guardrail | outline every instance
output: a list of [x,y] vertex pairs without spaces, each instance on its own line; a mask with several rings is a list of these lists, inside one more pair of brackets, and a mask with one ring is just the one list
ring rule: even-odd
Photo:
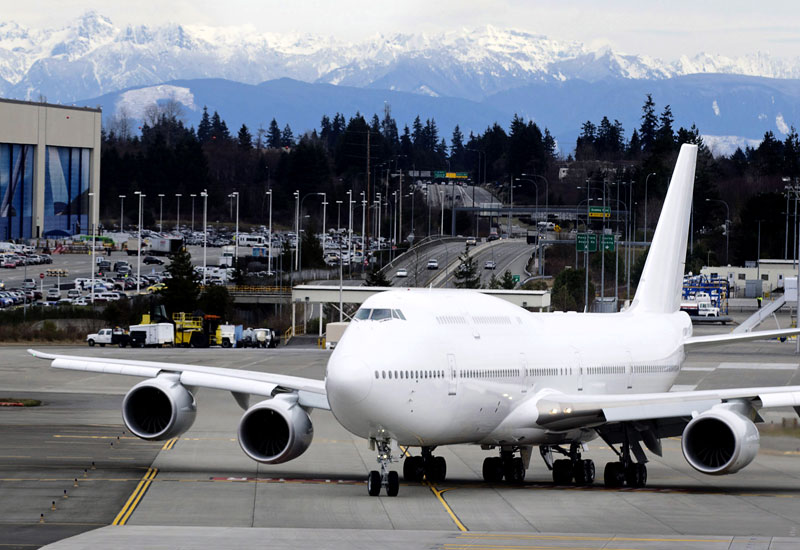
[[285,286],[227,286],[228,290],[231,295],[253,295],[276,294],[291,294],[291,287]]
[[305,334],[303,325],[297,325],[293,327],[290,326],[285,332],[284,335],[284,345],[288,344],[291,338],[296,335],[301,335]]

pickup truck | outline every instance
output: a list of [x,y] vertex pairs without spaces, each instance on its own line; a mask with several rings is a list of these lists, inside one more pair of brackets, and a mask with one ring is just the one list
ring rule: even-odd
[[87,337],[87,344],[91,347],[97,344],[103,347],[107,344],[112,345],[117,345],[120,347],[125,347],[129,341],[129,336],[122,328],[105,328],[94,334],[89,334]]

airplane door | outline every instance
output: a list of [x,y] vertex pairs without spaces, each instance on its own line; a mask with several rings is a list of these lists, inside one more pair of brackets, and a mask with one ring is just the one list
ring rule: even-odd
[[520,357],[520,367],[522,383],[522,388],[521,390],[524,394],[527,390],[529,385],[528,366],[525,354],[521,352]]
[[633,361],[631,352],[628,350],[626,350],[626,363],[625,367],[626,371],[626,385],[627,389],[632,389],[633,385]]
[[457,386],[458,382],[457,375],[455,354],[447,354],[448,366],[448,378],[449,384],[448,395],[457,395]]
[[580,355],[577,349],[573,348],[572,351],[571,363],[571,367],[577,376],[577,391],[583,391],[583,383],[584,377],[583,368],[581,364]]

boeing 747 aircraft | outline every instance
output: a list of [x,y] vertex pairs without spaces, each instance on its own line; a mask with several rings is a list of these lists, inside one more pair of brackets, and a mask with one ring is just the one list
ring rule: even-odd
[[245,412],[238,426],[238,442],[245,453],[258,462],[277,465],[300,456],[313,441],[312,409],[327,409],[350,432],[366,439],[377,452],[378,469],[368,473],[368,494],[398,495],[399,474],[389,469],[396,447],[421,448],[419,455],[404,458],[403,473],[406,480],[439,482],[446,478],[446,460],[432,454],[441,445],[475,444],[497,453],[483,461],[483,477],[490,482],[522,482],[536,446],[557,484],[593,484],[595,477],[595,462],[582,456],[585,443],[599,437],[615,451],[619,460],[606,464],[602,476],[607,487],[643,487],[647,482],[647,457],[642,446],[661,456],[661,438],[681,436],[683,453],[690,466],[707,475],[733,474],[753,461],[759,448],[760,409],[793,406],[800,415],[800,386],[669,392],[689,348],[748,339],[782,337],[800,332],[796,329],[694,337],[689,317],[679,309],[697,150],[695,145],[682,146],[635,298],[628,310],[616,314],[532,313],[501,300],[467,290],[399,289],[378,294],[365,301],[329,359],[325,381],[248,371],[166,363],[54,355],[31,350],[32,355],[53,361],[51,367],[146,377],[129,391],[122,404],[123,423],[138,437],[158,441],[179,436],[190,428],[197,413],[193,393],[198,386],[229,391]]

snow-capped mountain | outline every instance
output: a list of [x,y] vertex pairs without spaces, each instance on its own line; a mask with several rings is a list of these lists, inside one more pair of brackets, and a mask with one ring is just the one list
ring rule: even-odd
[[158,27],[138,26],[119,27],[97,12],[88,12],[61,29],[30,29],[10,21],[0,22],[0,96],[32,100],[43,94],[50,101],[70,102],[131,87],[153,85],[176,79],[219,78],[250,84],[286,77],[310,83],[323,83],[480,100],[496,93],[539,82],[560,82],[577,79],[593,82],[608,79],[663,79],[695,73],[720,73],[781,78],[800,78],[800,57],[789,61],[758,54],[735,59],[703,53],[671,63],[645,56],[624,54],[607,49],[592,50],[580,43],[555,40],[531,33],[488,27],[429,34],[376,35],[360,42],[347,42],[330,37],[298,34],[259,33],[247,27],[232,28],[167,25]]

